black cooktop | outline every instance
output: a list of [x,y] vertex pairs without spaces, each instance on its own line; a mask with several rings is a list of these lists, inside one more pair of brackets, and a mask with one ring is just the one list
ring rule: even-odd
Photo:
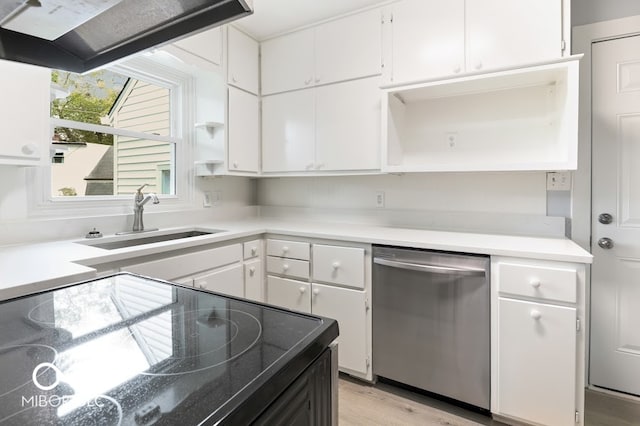
[[[146,278],[128,274],[117,275],[0,303],[0,367],[3,377],[0,381],[0,425],[57,424],[141,425],[218,423],[230,418],[240,410],[252,410],[256,413],[241,413],[241,418],[248,419],[263,409],[275,387],[269,380],[283,378],[282,370],[290,363],[305,364],[301,356],[312,357],[318,355],[308,349],[325,347],[338,335],[335,322]],[[257,405],[250,402],[252,398],[260,398]]]

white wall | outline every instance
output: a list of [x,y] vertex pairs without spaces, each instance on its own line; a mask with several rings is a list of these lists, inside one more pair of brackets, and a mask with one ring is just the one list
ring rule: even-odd
[[572,0],[571,6],[572,26],[576,26],[636,15],[640,15],[640,1],[636,0]]

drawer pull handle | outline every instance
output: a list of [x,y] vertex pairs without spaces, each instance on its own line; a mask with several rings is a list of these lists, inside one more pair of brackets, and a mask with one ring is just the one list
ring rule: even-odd
[[320,291],[318,290],[320,289],[314,289],[313,292],[314,295],[318,295]]
[[255,267],[250,267],[249,270],[250,276],[254,276],[255,272]]
[[252,247],[251,250],[251,255],[254,256],[256,255],[257,251],[257,247]]
[[300,294],[304,294],[306,292],[306,288],[304,287],[299,287],[299,290]]
[[539,320],[541,317],[542,316],[540,311],[536,310],[532,310],[530,313],[531,318],[533,318],[535,320]]
[[289,251],[289,247],[287,246],[283,246],[282,248],[282,252],[286,254]]
[[282,268],[285,272],[289,270],[289,265],[287,264],[283,264]]
[[340,263],[341,262],[336,261],[332,263],[332,267],[335,269],[337,269],[341,266]]
[[201,289],[205,289],[207,285],[207,282],[205,281],[201,281],[199,285],[199,286]]
[[538,289],[540,287],[541,283],[539,280],[535,279],[530,281],[530,284],[533,288]]

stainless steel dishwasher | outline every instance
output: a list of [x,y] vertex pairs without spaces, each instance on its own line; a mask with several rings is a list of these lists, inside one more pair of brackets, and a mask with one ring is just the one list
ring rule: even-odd
[[486,410],[490,410],[490,292],[489,277],[490,263],[489,256],[458,254],[383,246],[373,246],[373,309],[372,313],[373,345],[373,373],[378,376],[451,398]]

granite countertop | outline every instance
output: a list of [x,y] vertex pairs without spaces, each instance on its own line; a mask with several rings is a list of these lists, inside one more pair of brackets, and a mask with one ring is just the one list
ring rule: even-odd
[[[266,234],[279,234],[298,237],[401,246],[440,250],[580,263],[591,263],[592,255],[567,238],[550,238],[442,231],[394,227],[311,221],[300,221],[265,219],[200,223],[191,226],[164,229],[156,233],[168,232],[178,229],[209,229],[224,230],[213,234],[111,250],[106,250],[85,244],[91,242],[81,238],[61,241],[0,247],[0,300],[45,290],[69,283],[96,277],[95,265],[165,252],[207,245],[242,238],[254,237],[258,238]],[[100,241],[123,238],[128,236],[107,236]]]

